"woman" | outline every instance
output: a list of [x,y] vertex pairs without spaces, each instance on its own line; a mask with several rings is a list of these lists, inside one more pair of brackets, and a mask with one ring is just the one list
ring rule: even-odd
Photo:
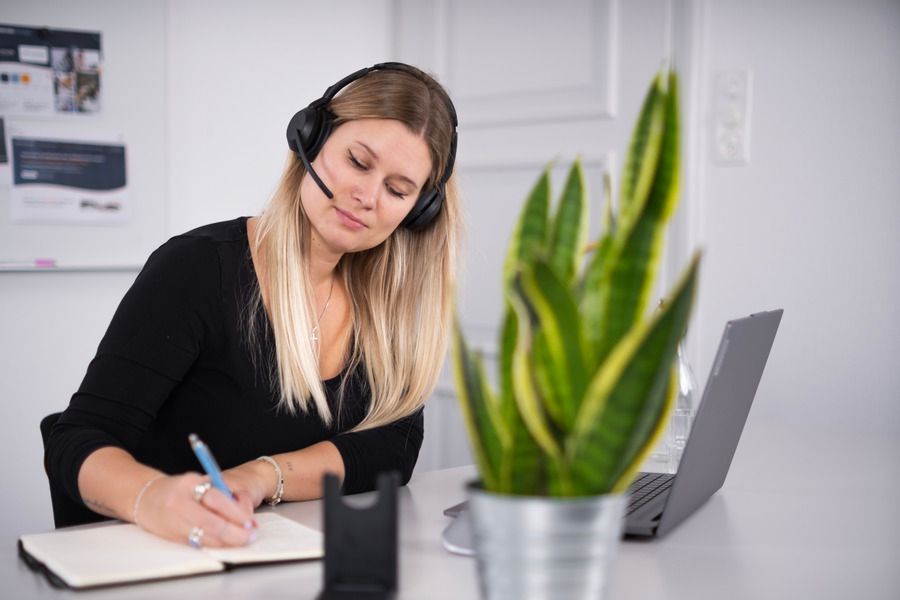
[[[212,547],[240,545],[254,540],[253,509],[261,503],[320,498],[323,473],[337,474],[347,494],[372,489],[378,472],[399,469],[404,483],[410,478],[423,437],[422,405],[434,387],[443,361],[449,329],[459,219],[453,167],[456,141],[456,115],[447,93],[428,75],[408,65],[389,63],[358,71],[337,84],[291,120],[287,134],[293,152],[274,197],[261,216],[205,226],[170,240],[152,255],[118,309],[81,386],[52,431],[44,459],[52,483],[99,514],[133,522],[162,538]],[[205,484],[186,438],[194,431],[212,448],[236,501]]]

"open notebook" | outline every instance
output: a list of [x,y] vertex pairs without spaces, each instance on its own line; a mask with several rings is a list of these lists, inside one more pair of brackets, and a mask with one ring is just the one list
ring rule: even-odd
[[131,524],[118,524],[60,530],[44,533],[25,535],[19,538],[19,552],[31,568],[43,571],[54,585],[79,589],[219,572],[240,565],[322,558],[323,554],[323,538],[320,532],[274,513],[258,513],[255,517],[259,525],[258,540],[246,547],[219,549],[208,548],[201,551],[159,538]]

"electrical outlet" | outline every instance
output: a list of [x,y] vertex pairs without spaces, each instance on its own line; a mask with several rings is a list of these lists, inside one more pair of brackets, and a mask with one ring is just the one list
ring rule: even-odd
[[750,150],[751,74],[750,69],[736,69],[716,73],[714,83],[714,110],[713,147],[715,162],[727,165],[744,165],[749,162]]

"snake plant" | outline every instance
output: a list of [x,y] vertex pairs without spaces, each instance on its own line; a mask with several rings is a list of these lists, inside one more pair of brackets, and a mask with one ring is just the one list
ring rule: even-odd
[[603,236],[586,247],[588,208],[582,167],[577,159],[571,167],[555,210],[551,216],[549,168],[545,168],[526,201],[509,245],[503,276],[506,307],[500,334],[498,391],[488,382],[481,355],[468,347],[457,320],[454,327],[453,358],[457,392],[483,486],[490,491],[509,494],[549,496],[581,496],[624,492],[630,484],[638,467],[662,433],[676,394],[675,360],[678,343],[685,333],[695,292],[699,258],[696,254],[658,311],[649,306],[666,223],[677,205],[679,178],[679,132],[677,79],[674,72],[659,72],[647,92],[629,145],[615,216],[610,193],[606,193]]

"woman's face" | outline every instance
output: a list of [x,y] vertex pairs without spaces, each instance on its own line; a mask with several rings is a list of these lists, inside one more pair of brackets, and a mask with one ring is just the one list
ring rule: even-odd
[[335,198],[329,199],[310,176],[304,176],[301,185],[301,200],[312,227],[314,248],[321,244],[325,250],[339,254],[367,250],[380,244],[397,228],[413,207],[432,170],[429,149],[424,139],[412,133],[400,121],[385,119],[363,119],[345,122],[334,130],[312,164],[318,175],[333,193]]

